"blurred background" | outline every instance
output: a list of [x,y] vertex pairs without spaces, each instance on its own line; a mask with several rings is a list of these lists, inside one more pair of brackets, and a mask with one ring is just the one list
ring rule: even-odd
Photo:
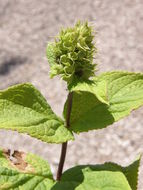
[[[53,38],[58,32],[60,28],[73,25],[78,19],[85,20],[89,20],[94,26],[97,33],[96,38],[98,53],[96,61],[98,65],[99,72],[115,70],[126,70],[130,71],[143,72],[143,0],[122,0],[118,1],[114,0],[42,0],[0,0],[0,89],[6,88],[11,85],[24,82],[30,82],[36,86],[44,95],[53,109],[58,115],[62,116],[62,109],[67,95],[65,83],[57,78],[50,80],[48,75],[49,69],[48,63],[46,59],[45,53],[47,42],[53,40]],[[135,159],[136,155],[143,152],[143,107],[134,112],[127,118],[118,122],[114,125],[100,131],[94,131],[77,135],[75,142],[70,142],[65,165],[65,169],[77,164],[100,163],[107,161],[112,161],[124,165],[128,164]],[[15,149],[38,154],[49,161],[52,166],[53,173],[56,171],[59,159],[60,151],[60,145],[50,145],[34,139],[26,135],[21,135],[15,132],[6,131],[0,130],[0,147]],[[140,179],[139,190],[143,189],[143,162],[140,171]]]

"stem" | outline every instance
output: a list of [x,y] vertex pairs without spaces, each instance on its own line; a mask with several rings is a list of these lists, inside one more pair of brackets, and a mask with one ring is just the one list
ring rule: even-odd
[[[65,161],[65,160],[67,149],[68,142],[66,142],[62,144],[61,154],[59,163],[58,167],[57,176],[57,180],[60,181],[62,174]],[[74,92],[69,92],[68,97],[67,104],[67,108],[66,123],[66,127],[69,128],[70,126],[70,118],[72,105],[73,93]]]
[[63,169],[65,160],[67,149],[67,142],[66,142],[62,144],[62,146],[60,160],[57,173],[57,181],[60,181],[62,174]]

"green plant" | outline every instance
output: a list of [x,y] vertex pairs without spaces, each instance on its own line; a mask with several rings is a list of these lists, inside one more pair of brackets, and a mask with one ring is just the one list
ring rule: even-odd
[[69,92],[63,113],[64,119],[62,119],[55,114],[45,99],[37,89],[32,85],[28,83],[16,85],[0,92],[0,128],[15,130],[21,133],[26,133],[33,137],[48,143],[63,143],[56,180],[55,181],[49,167],[48,163],[37,156],[16,151],[11,154],[10,150],[0,150],[0,190],[8,190],[12,189],[17,190],[76,190],[137,190],[138,176],[138,170],[140,162],[140,156],[128,167],[123,167],[113,163],[106,163],[102,165],[86,165],[76,166],[68,170],[63,173],[63,169],[66,153],[67,145],[67,141],[74,140],[73,133],[79,133],[91,130],[102,129],[124,117],[130,114],[131,111],[143,105],[143,73],[134,73],[119,71],[115,71],[104,73],[100,75],[95,75],[96,67],[93,61],[96,51],[94,41],[93,28],[89,26],[87,22],[83,23],[77,22],[74,28],[62,29],[59,35],[54,42],[49,43],[47,47],[47,56],[51,68],[50,72],[51,78],[59,74],[67,83],[67,88]]

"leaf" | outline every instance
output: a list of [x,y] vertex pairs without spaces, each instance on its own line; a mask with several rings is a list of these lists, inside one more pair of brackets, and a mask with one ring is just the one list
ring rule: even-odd
[[3,129],[8,129],[15,130],[21,133],[26,133],[31,136],[39,139],[46,142],[53,143],[60,143],[73,139],[72,133],[65,127],[64,126],[64,122],[58,117],[54,114],[50,107],[47,103],[45,99],[37,89],[32,85],[28,83],[17,85],[16,85],[7,89],[3,91],[0,91],[0,128]]
[[32,154],[28,154],[21,152],[15,151],[11,156],[10,151],[11,150],[0,150],[0,190],[10,190],[8,189],[16,190],[20,189],[21,190],[41,190],[39,189],[46,190],[50,190],[54,183],[50,169],[49,164],[45,161],[43,160],[39,157]]
[[[105,81],[100,81],[99,83],[99,80],[97,84],[97,78],[94,78],[94,80],[74,80],[68,87],[69,91],[76,91],[89,92],[95,95],[96,95],[96,96],[101,102],[107,104],[108,106],[108,101],[106,99],[106,85]],[[98,88],[97,90],[97,85],[98,83]]]
[[108,171],[92,172],[83,171],[83,181],[78,183],[73,181],[66,181],[64,182],[62,181],[54,185],[52,189],[50,190],[84,190],[82,189],[87,190],[131,190],[131,189],[124,175],[120,172],[112,172]]
[[138,156],[136,160],[130,165],[127,167],[123,168],[123,171],[128,180],[130,185],[132,188],[132,190],[137,190],[138,188],[137,189],[138,185],[138,179],[139,169],[141,158],[141,156]]
[[[87,83],[85,82],[80,82],[70,87],[70,91],[74,91],[73,98],[73,103],[70,122],[72,130],[77,133],[95,129],[99,129],[104,128],[108,126],[130,114],[131,111],[143,105],[143,74],[138,73],[134,73],[122,72],[118,71],[116,72],[108,72],[101,75],[95,78],[94,80]],[[64,112],[64,117],[66,113],[66,103],[65,105]]]
[[140,165],[141,156],[138,156],[135,161],[128,166],[124,167],[121,166],[115,163],[108,162],[104,164],[100,165],[82,165],[74,167],[70,169],[65,172],[64,173],[62,177],[62,181],[73,181],[77,182],[78,181],[82,181],[82,176],[83,170],[90,171],[108,171],[117,172],[115,171],[122,172],[124,174],[127,179],[130,186],[132,190],[137,190],[138,180],[139,167]]
[[[110,112],[108,111],[107,106],[106,104],[100,102],[94,94],[88,92],[80,91],[82,92],[76,91],[78,92],[74,92],[73,97],[72,109],[71,113],[70,122],[70,129],[77,133],[95,129],[100,129],[105,127],[113,123],[114,121],[114,119]],[[67,109],[67,102],[65,105],[64,112],[64,116],[66,115]]]
[[[137,180],[136,175],[137,177],[140,158],[139,156],[138,159],[129,166],[127,167],[123,167],[117,164],[113,163],[107,163],[100,165],[83,165],[74,167],[66,171],[62,176],[61,182],[57,182],[53,187],[51,190],[67,190],[65,189],[72,190],[84,190],[82,189],[89,190],[137,190],[136,183],[137,185]],[[130,169],[133,168],[135,169]]]
[[[143,105],[143,74],[139,73],[135,73],[123,72],[117,71],[119,72],[109,72],[105,73],[98,77],[98,82],[100,85],[100,82],[105,82],[106,84],[106,93],[104,89],[103,88],[104,94],[104,95],[108,101],[109,105],[109,107],[108,109],[113,116],[115,120],[116,121],[130,114],[131,111]],[[97,87],[97,91],[99,87],[100,86],[98,84]],[[100,96],[99,92],[98,95]]]

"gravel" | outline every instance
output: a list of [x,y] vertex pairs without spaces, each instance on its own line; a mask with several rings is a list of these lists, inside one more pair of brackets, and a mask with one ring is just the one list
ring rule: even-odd
[[[77,19],[88,20],[94,25],[97,32],[96,39],[98,50],[97,60],[99,72],[115,70],[123,70],[143,72],[143,10],[143,0],[123,0],[119,1],[111,0],[59,0],[27,0],[0,0],[0,90],[12,85],[23,82],[31,82],[40,90],[47,99],[49,103],[57,114],[61,115],[63,106],[67,95],[65,84],[59,78],[49,79],[48,75],[49,67],[45,55],[45,49],[48,41],[52,40],[62,26],[66,26],[73,25]],[[143,122],[142,118],[143,112],[143,107],[134,112],[128,117],[105,129],[76,135],[76,142],[70,142],[65,167],[66,169],[77,164],[100,163],[110,160],[125,165],[130,163],[139,153],[143,152]],[[21,150],[38,154],[49,161],[52,166],[52,169],[55,174],[58,163],[60,152],[60,145],[48,145],[26,135],[21,135],[15,132],[6,131],[0,130],[0,146]],[[139,190],[143,190],[143,183],[141,179],[143,178],[143,163],[141,163]]]

